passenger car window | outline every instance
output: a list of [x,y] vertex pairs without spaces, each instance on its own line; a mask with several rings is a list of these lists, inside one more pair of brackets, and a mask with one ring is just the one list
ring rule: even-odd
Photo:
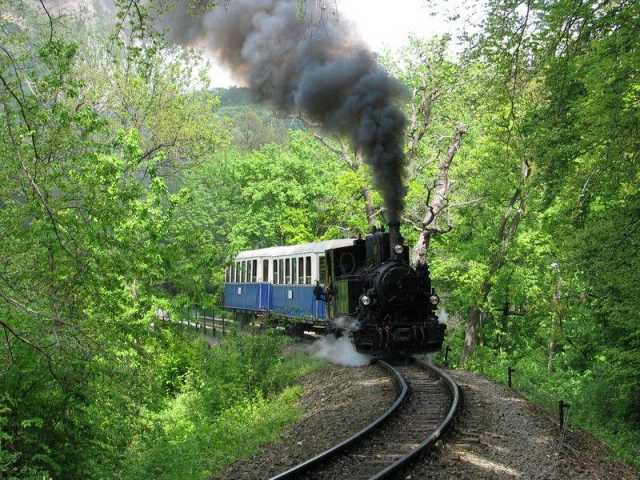
[[297,268],[297,259],[292,257],[291,261],[291,265],[292,279],[291,283],[293,284],[297,284],[298,279]]
[[283,259],[280,259],[279,262],[279,282],[280,284],[284,284],[284,263]]
[[273,282],[274,284],[278,284],[278,274],[279,276],[278,262],[277,260],[273,260]]
[[263,271],[262,282],[264,283],[268,282],[269,276],[269,260],[263,260]]
[[302,257],[298,258],[298,283],[303,285],[304,281],[304,259],[305,258]]
[[286,260],[285,258],[285,284],[290,284],[291,282],[291,260],[287,258]]
[[252,271],[252,282],[255,283],[257,282],[257,272],[258,262],[257,260],[253,260]]
[[305,283],[310,286],[312,277],[311,276],[312,272],[311,267],[311,256],[307,256],[305,259],[305,275],[306,273]]

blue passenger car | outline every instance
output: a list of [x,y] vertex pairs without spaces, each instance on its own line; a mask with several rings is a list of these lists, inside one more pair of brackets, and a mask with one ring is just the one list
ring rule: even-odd
[[327,250],[353,245],[354,239],[343,239],[241,252],[235,259],[234,263],[225,270],[224,305],[227,309],[248,313],[267,313],[271,316],[282,317],[301,322],[321,322],[326,320],[327,311],[325,302],[316,299],[313,292],[316,282],[323,286],[327,283],[327,266],[325,254]]

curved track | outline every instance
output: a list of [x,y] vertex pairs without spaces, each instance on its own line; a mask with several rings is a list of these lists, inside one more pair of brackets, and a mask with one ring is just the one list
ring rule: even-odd
[[342,442],[312,458],[270,479],[271,480],[285,480],[301,478],[303,474],[324,464],[337,455],[356,443],[361,441],[382,425],[391,415],[399,409],[408,396],[409,390],[408,386],[404,378],[394,367],[383,361],[378,361],[378,364],[389,371],[394,380],[398,392],[398,396],[390,408],[385,411],[382,415],[368,425],[362,430]]
[[[337,479],[378,480],[390,478],[417,457],[430,449],[452,423],[461,403],[460,389],[446,372],[436,367],[412,358],[407,358],[394,367],[384,362],[379,362],[394,374],[399,394],[393,406],[362,431],[329,450],[271,479],[275,480],[294,479],[333,480]],[[411,394],[407,396],[407,383],[410,387]]]

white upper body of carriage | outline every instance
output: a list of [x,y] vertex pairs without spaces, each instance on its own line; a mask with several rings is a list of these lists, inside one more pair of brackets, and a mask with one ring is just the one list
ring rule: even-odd
[[241,252],[237,255],[233,264],[225,270],[225,283],[268,283],[276,285],[315,285],[317,281],[324,286],[327,282],[327,271],[325,254],[326,250],[344,247],[353,245],[355,239],[339,239],[289,246],[282,246]]

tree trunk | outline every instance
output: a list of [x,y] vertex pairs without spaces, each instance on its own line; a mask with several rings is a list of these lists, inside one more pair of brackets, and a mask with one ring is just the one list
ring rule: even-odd
[[468,358],[472,355],[478,345],[480,332],[481,328],[482,312],[479,307],[475,306],[470,310],[469,319],[465,331],[465,337],[462,355],[461,359],[461,363],[464,364]]
[[432,233],[428,230],[424,229],[420,234],[414,248],[413,253],[413,260],[415,265],[421,264],[422,265],[427,265],[427,253],[429,249]]
[[426,258],[432,236],[445,233],[451,230],[452,226],[448,224],[445,230],[436,226],[438,218],[447,206],[451,185],[449,174],[450,169],[455,157],[461,146],[464,135],[467,133],[467,127],[463,123],[457,125],[450,145],[446,155],[439,164],[439,172],[435,182],[433,188],[429,190],[429,197],[427,203],[427,211],[422,221],[422,230],[414,247],[414,260],[416,264],[427,264]]
[[481,287],[481,297],[479,302],[471,308],[468,321],[465,327],[465,338],[463,351],[461,355],[461,363],[464,364],[471,356],[474,352],[479,342],[481,334],[482,322],[484,316],[484,312],[482,306],[486,303],[491,289],[491,282],[486,278]]

